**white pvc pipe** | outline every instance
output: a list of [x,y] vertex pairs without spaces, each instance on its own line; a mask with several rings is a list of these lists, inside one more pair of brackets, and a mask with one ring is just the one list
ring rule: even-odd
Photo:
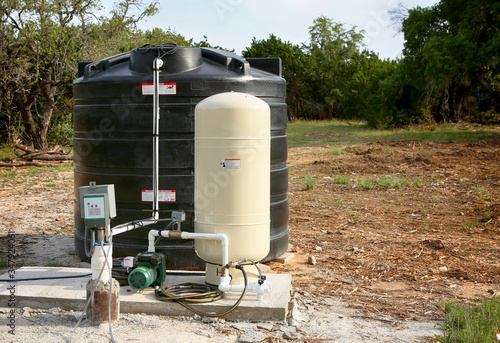
[[[229,262],[229,241],[227,235],[223,234],[196,233],[173,231],[161,230],[163,231],[154,230],[150,230],[148,234],[148,252],[155,252],[155,237],[157,237],[161,234],[162,237],[171,238],[192,239],[218,240],[221,242],[222,254],[222,266],[226,266]],[[227,271],[226,275],[220,277],[220,282],[219,289],[228,287],[231,280]]]
[[[248,283],[247,287],[247,291],[249,292],[260,293],[260,294],[269,292],[271,287],[271,283],[266,281],[261,285],[257,282],[252,282]],[[219,287],[220,290],[224,292],[231,291],[237,292],[241,292],[244,290],[245,286],[243,282],[237,285],[221,284]]]
[[132,230],[154,224],[158,222],[157,218],[152,217],[150,218],[137,221],[134,221],[122,224],[116,226],[111,229],[112,235],[113,236]]

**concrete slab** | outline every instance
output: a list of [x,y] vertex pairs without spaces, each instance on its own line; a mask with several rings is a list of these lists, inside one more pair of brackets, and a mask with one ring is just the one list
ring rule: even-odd
[[[79,278],[44,280],[16,282],[0,282],[0,303],[7,304],[14,294],[17,309],[27,306],[32,308],[47,309],[59,307],[65,310],[82,311],[86,302],[86,285],[91,276]],[[248,293],[238,307],[228,315],[221,317],[231,320],[254,321],[271,321],[282,322],[286,320],[292,276],[284,274],[266,274],[267,280],[272,283],[271,293],[265,294],[262,301],[258,301],[256,294]],[[120,288],[120,311],[124,313],[134,313],[153,314],[169,316],[190,316],[195,314],[175,302],[158,301],[154,296],[152,287],[140,293],[126,286]],[[16,270],[15,279],[46,277],[74,276],[91,273],[90,269],[84,268],[42,267],[23,267]],[[218,313],[222,312],[234,304],[239,297],[240,293],[228,292],[223,299],[213,302],[193,305],[197,310],[207,313]],[[172,285],[189,282],[198,283],[204,283],[204,276],[167,276],[166,284]],[[0,275],[0,279],[9,279],[9,274]]]
[[274,260],[272,261],[276,262],[281,263],[286,263],[293,259],[294,259],[295,256],[294,253],[289,252],[285,252],[285,253],[278,257]]

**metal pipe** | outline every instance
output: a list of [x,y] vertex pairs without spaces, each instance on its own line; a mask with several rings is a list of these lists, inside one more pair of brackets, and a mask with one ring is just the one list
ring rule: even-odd
[[159,93],[159,77],[160,69],[163,65],[163,61],[159,58],[155,58],[153,62],[153,81],[154,85],[153,102],[153,219],[159,219],[159,201],[158,197],[159,183],[159,134],[160,116]]

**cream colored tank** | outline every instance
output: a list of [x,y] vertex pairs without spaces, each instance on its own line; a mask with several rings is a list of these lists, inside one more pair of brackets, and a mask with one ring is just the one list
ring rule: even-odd
[[[231,92],[214,95],[200,102],[195,108],[195,163],[194,167],[195,183],[195,211],[194,228],[196,233],[225,233],[229,239],[229,261],[236,261],[246,258],[257,261],[267,256],[270,246],[270,109],[267,103],[251,95]],[[220,241],[195,240],[195,249],[199,257],[207,262],[207,282],[217,284],[222,259]],[[241,277],[234,275],[242,272],[232,270],[233,284],[238,283]],[[255,279],[255,273],[249,270],[250,278]]]

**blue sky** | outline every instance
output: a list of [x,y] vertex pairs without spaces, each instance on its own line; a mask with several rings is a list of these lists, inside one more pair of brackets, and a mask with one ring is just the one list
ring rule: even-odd
[[[145,29],[157,27],[164,29],[169,27],[187,38],[192,38],[196,41],[201,41],[204,35],[208,37],[208,42],[213,45],[219,45],[229,49],[234,49],[237,54],[249,47],[253,37],[260,39],[267,39],[271,33],[286,41],[298,44],[307,42],[309,38],[308,28],[313,24],[313,20],[321,15],[325,15],[340,23],[345,23],[348,28],[354,26],[365,31],[365,44],[368,49],[379,53],[380,57],[393,59],[399,56],[403,47],[403,36],[397,33],[390,23],[387,11],[396,6],[397,0],[255,0],[160,0],[157,15],[140,24],[140,28]],[[402,0],[408,8],[412,8],[417,6],[426,7],[436,4],[438,0]],[[104,7],[108,5],[112,0],[103,0]]]

